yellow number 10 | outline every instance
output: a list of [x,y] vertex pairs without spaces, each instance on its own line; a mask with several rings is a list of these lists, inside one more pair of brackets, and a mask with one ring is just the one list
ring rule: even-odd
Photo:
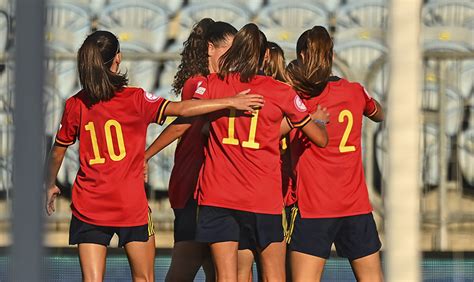
[[353,125],[353,117],[352,113],[348,110],[344,110],[340,112],[338,119],[339,123],[343,123],[346,116],[347,118],[347,125],[340,143],[339,146],[339,151],[342,153],[348,152],[352,152],[356,150],[355,146],[351,145],[346,145],[348,139]]
[[[251,121],[248,140],[242,142],[242,147],[246,148],[259,149],[259,143],[255,142],[255,138],[257,126],[257,123],[259,111],[257,110],[253,115]],[[235,138],[235,122],[236,110],[232,109],[231,108],[229,118],[228,137],[222,139],[222,143],[229,145],[239,145],[239,140]]]
[[[124,142],[123,135],[120,123],[115,120],[108,120],[105,124],[104,128],[106,140],[107,147],[110,158],[113,161],[119,161],[123,159],[126,155],[125,147]],[[105,158],[101,157],[100,154],[95,127],[93,122],[90,122],[85,125],[85,130],[90,132],[92,146],[94,157],[94,159],[89,160],[89,165],[101,164],[105,163]],[[117,141],[119,152],[118,156],[115,152],[112,137],[111,128],[114,127],[117,139]]]

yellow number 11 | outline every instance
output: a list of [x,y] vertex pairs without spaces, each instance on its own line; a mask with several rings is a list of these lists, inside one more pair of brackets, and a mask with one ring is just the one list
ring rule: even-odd
[[[255,142],[255,138],[259,111],[257,110],[253,115],[251,119],[249,134],[248,140],[242,142],[242,147],[246,148],[259,149],[259,143]],[[239,140],[235,138],[235,122],[236,110],[232,109],[230,111],[229,118],[228,137],[222,139],[222,143],[229,145],[239,145]]]

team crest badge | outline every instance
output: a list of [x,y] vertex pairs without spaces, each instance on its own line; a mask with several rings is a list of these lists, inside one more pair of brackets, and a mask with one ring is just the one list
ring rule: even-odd
[[146,100],[149,102],[153,103],[159,100],[160,98],[160,96],[156,95],[158,94],[147,92],[145,91],[144,95]]
[[306,112],[307,110],[307,108],[301,99],[298,95],[296,95],[294,100],[294,104],[297,110],[301,112]]
[[196,94],[203,95],[205,92],[206,90],[207,89],[201,86],[203,82],[201,81],[200,80],[197,84],[197,87],[195,91]]

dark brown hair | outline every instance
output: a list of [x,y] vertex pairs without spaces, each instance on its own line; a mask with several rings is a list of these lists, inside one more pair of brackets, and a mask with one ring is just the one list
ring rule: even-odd
[[316,26],[311,29],[305,31],[299,38],[297,42],[297,63],[288,69],[288,76],[291,83],[301,96],[311,97],[315,97],[321,94],[324,89],[331,74],[333,55],[333,42],[329,34],[325,28],[321,26]]
[[239,73],[241,82],[248,82],[258,73],[263,62],[267,44],[267,40],[265,36],[255,24],[250,23],[246,25],[238,31],[234,38],[233,43],[229,50],[224,54],[222,56],[219,61],[219,69],[218,76],[222,79],[227,75],[233,73]]
[[126,74],[115,73],[110,70],[115,57],[120,51],[119,41],[115,35],[107,31],[96,31],[88,36],[78,51],[77,60],[79,76],[81,85],[89,97],[92,104],[102,101],[107,101],[114,97],[116,91],[127,85],[128,81]]
[[209,18],[204,18],[195,25],[188,38],[183,44],[184,47],[181,53],[181,62],[179,66],[172,85],[174,93],[179,96],[186,80],[195,75],[203,75],[205,76],[209,74],[208,47],[209,42],[216,46],[220,46],[227,38],[227,37],[235,35],[237,31],[233,26],[225,22],[218,21],[216,22]]
[[285,66],[286,65],[285,60],[284,53],[281,47],[277,44],[269,41],[267,44],[267,48],[269,56],[264,63],[263,68],[264,75],[271,76],[277,80],[285,82],[287,81]]

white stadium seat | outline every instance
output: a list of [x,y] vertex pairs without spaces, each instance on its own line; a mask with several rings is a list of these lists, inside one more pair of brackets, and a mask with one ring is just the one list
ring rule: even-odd
[[161,7],[165,9],[168,14],[172,14],[176,12],[183,4],[184,0],[132,0],[134,1],[126,0],[109,0],[109,3],[127,2],[132,3],[141,2],[145,2],[160,6]]
[[334,50],[337,57],[349,66],[350,70],[357,76],[353,79],[360,82],[365,82],[367,75],[371,68],[372,64],[382,57],[386,55],[388,51],[387,47],[376,41],[366,40],[360,40],[346,41],[336,40]]
[[309,1],[303,1],[293,2],[283,1],[273,3],[264,7],[258,14],[255,21],[266,35],[269,41],[273,41],[280,45],[284,50],[288,49],[295,50],[296,42],[299,36],[306,30],[318,25],[327,27],[329,23],[329,12],[320,3]]
[[337,38],[344,41],[347,40],[371,40],[383,42],[385,41],[385,35],[388,25],[388,10],[387,3],[383,1],[369,0],[351,2],[336,10],[335,14],[336,20],[336,34]]
[[[223,0],[222,3],[228,3],[242,7],[243,7],[247,10],[252,13],[256,13],[262,6],[265,0]],[[189,5],[190,4],[195,4],[207,2],[212,3],[216,3],[216,1],[214,0],[188,0]]]
[[467,0],[453,0],[451,1],[437,1],[428,3],[423,7],[422,14],[423,41],[425,50],[446,50],[463,51],[474,50],[474,35],[472,31],[474,26],[474,2]]
[[469,184],[469,185],[474,186],[474,126],[472,123],[470,128],[464,131],[459,134],[457,146],[458,152],[458,160],[460,168],[461,173],[464,178]]
[[121,47],[125,50],[132,50],[137,51],[141,49],[154,52],[161,52],[166,43],[168,27],[168,15],[166,11],[158,5],[150,2],[143,2],[139,1],[110,3],[98,16],[99,22],[99,28],[109,30],[118,36],[121,43]]

